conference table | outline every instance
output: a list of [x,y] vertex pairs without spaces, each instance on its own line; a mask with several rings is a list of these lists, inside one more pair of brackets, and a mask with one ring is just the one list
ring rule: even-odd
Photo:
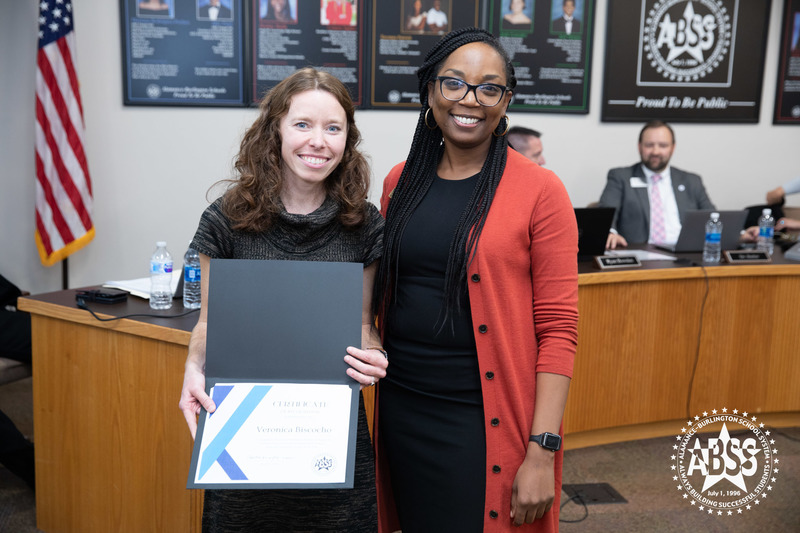
[[771,263],[703,265],[702,254],[675,254],[679,261],[644,261],[642,268],[600,271],[590,263],[579,263],[579,306],[578,349],[575,357],[574,372],[564,417],[565,447],[575,447],[674,434],[693,416],[723,408],[747,411],[775,425],[800,425],[800,389],[796,382],[800,369],[800,263],[785,260],[777,247]]
[[[800,373],[797,343],[800,338],[800,263],[786,261],[778,249],[771,264],[703,265],[699,254],[678,254],[679,261],[646,261],[642,267],[601,271],[589,262],[579,264],[579,342],[564,422],[565,448],[672,434],[692,415],[725,407],[751,412],[781,425],[800,424],[800,388],[793,382]],[[155,314],[102,322],[75,304],[75,289],[20,298],[19,308],[32,314],[33,342],[33,384],[37,527],[44,532],[200,532],[203,491],[186,489],[192,441],[178,403],[189,336],[198,315],[166,318],[184,311],[179,302],[168,311],[152,311],[146,301],[131,296],[126,303],[107,305],[92,303],[88,306],[103,318]],[[364,394],[370,410],[372,390]]]

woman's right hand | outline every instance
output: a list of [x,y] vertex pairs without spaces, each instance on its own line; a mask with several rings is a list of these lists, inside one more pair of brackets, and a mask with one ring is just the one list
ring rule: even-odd
[[205,376],[203,370],[194,363],[187,361],[185,372],[184,379],[179,406],[184,415],[193,439],[195,438],[197,427],[197,417],[203,408],[210,413],[214,411],[216,407],[212,399],[205,392]]

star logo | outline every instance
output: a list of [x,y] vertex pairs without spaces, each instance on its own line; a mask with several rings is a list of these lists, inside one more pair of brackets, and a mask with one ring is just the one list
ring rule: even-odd
[[696,84],[700,86],[726,86],[730,84],[727,68],[734,44],[732,30],[735,26],[738,5],[735,0],[645,0],[646,5],[641,28],[640,41],[638,85],[653,85]]
[[[710,35],[710,39],[682,39],[683,45],[674,45],[670,47],[666,61],[669,63],[682,54],[687,53],[698,62],[704,61],[703,52],[713,45],[713,34],[704,33],[704,35]],[[665,40],[668,42],[677,35],[677,28],[682,27],[690,27],[694,21],[696,16],[692,2],[688,2],[684,11],[682,20],[673,23],[670,19],[668,12],[663,20],[659,24],[660,29],[659,42],[661,42],[663,36],[667,36]],[[716,28],[712,17],[708,25],[708,29],[712,30]]]
[[696,509],[720,516],[734,516],[758,506],[774,488],[778,471],[778,447],[763,423],[757,423],[757,416],[724,408],[706,411],[690,420],[676,437],[677,444],[673,444],[670,456],[670,471],[674,481],[678,481],[677,488],[683,499],[688,500]]
[[705,480],[701,490],[704,492],[713,487],[719,482],[726,479],[743,491],[747,491],[744,476],[751,476],[755,473],[756,461],[752,458],[762,450],[756,447],[755,439],[747,439],[743,444],[739,439],[730,437],[726,424],[723,425],[718,438],[709,438],[706,448],[701,445],[700,439],[696,439],[692,451],[692,461],[689,467],[690,475],[696,468],[704,472]]

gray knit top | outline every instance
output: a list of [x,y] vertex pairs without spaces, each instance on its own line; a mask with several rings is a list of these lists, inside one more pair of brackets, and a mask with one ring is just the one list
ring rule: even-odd
[[[253,490],[205,490],[202,529],[204,533],[227,533],[231,531],[255,531],[267,533],[316,532],[374,533],[377,529],[377,508],[374,461],[363,399],[359,403],[354,484],[353,489]],[[329,197],[318,209],[307,215],[290,214],[283,210],[273,225],[264,233],[234,231],[221,209],[221,198],[205,209],[191,245],[197,251],[212,258],[357,262],[367,266],[382,256],[383,219],[376,207],[369,203],[365,224],[353,230],[344,228],[337,218],[338,205]]]
[[195,250],[212,258],[291,260],[343,262],[358,262],[366,266],[382,257],[384,220],[375,206],[369,202],[365,223],[356,229],[347,229],[338,220],[338,204],[328,197],[318,209],[307,215],[290,214],[283,209],[275,222],[266,232],[256,233],[232,230],[229,219],[222,213],[221,198],[210,205],[203,214],[191,245]]

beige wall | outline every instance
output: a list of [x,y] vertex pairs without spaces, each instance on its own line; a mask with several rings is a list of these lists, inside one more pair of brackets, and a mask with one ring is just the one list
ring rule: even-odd
[[[156,240],[166,240],[174,256],[182,256],[206,204],[205,191],[219,179],[228,177],[241,134],[256,114],[252,109],[123,107],[119,2],[106,0],[73,0],[77,26],[78,66],[86,123],[86,147],[94,186],[96,239],[69,259],[71,288],[147,275],[148,261]],[[25,289],[37,293],[61,289],[61,268],[42,268],[34,244],[34,198],[33,123],[37,3],[16,1],[0,22],[0,272]],[[800,127],[771,125],[783,1],[772,0],[760,123],[748,125],[675,124],[678,143],[673,164],[702,174],[708,191],[719,208],[732,209],[761,201],[766,190],[800,174]],[[512,122],[542,130],[547,165],[561,176],[576,207],[598,199],[609,168],[637,161],[636,140],[640,124],[601,124],[600,109],[607,0],[598,0],[589,115],[513,114]],[[377,201],[382,179],[394,163],[405,159],[417,116],[411,111],[359,111],[356,119],[364,137],[363,148],[372,160],[374,175],[372,198]],[[166,199],[160,206],[152,200],[157,196]]]

